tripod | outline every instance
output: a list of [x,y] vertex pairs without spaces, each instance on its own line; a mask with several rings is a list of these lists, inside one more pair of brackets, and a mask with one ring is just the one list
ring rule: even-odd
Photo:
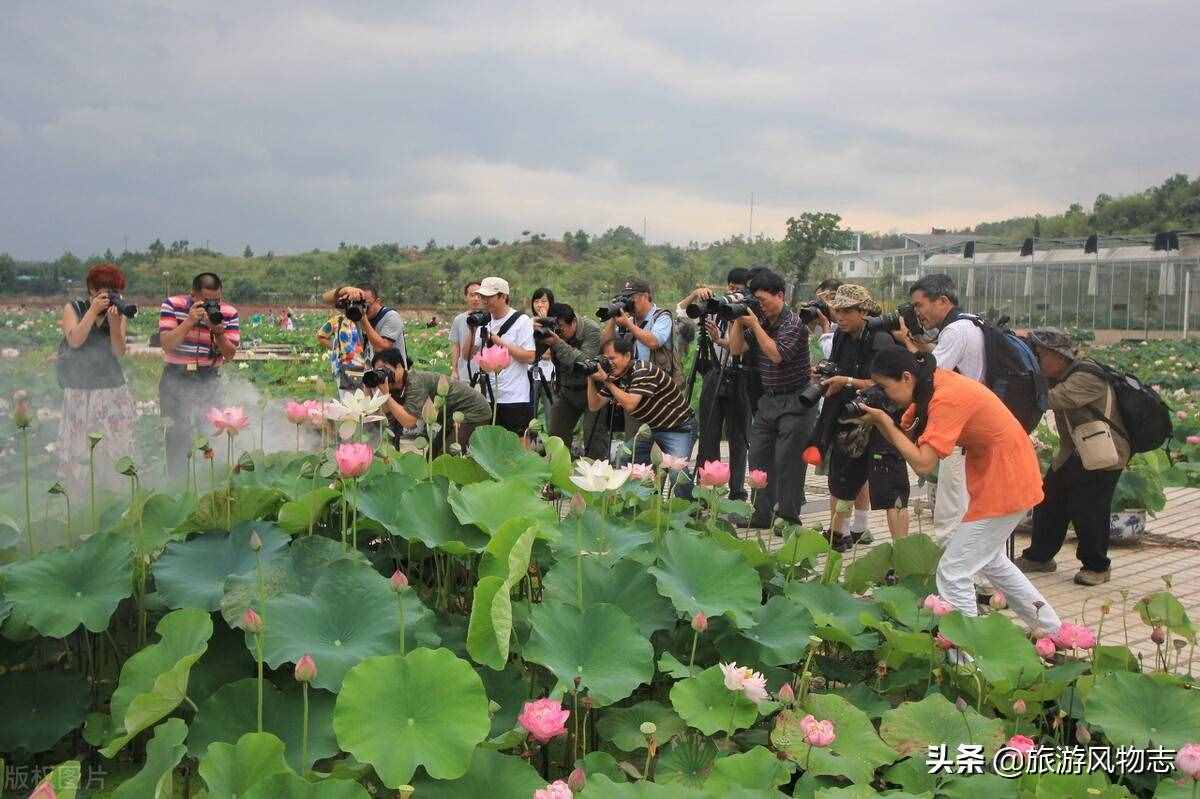
[[[690,407],[693,398],[697,373],[706,374],[717,360],[715,349],[702,316],[698,324],[697,353],[687,379],[686,402]],[[720,367],[724,370],[724,363]]]

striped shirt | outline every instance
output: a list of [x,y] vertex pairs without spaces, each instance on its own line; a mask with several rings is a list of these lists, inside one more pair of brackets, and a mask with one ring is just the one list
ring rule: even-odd
[[[792,308],[785,306],[773,325],[764,325],[764,330],[775,343],[781,357],[781,363],[774,363],[761,348],[756,348],[757,364],[763,387],[768,390],[799,389],[808,383],[810,378],[810,358],[808,348],[809,333],[799,316]],[[753,331],[746,328],[745,337],[751,345],[757,344]]]
[[[630,415],[639,422],[647,425],[653,430],[668,430],[680,427],[690,417],[691,411],[681,392],[666,371],[651,363],[644,361],[635,361],[621,381],[626,391],[642,398]],[[599,395],[612,399],[612,394],[607,383],[598,387]]]
[[[199,367],[220,366],[225,360],[216,347],[206,318],[190,329],[182,341],[172,350],[163,349],[163,356],[166,363],[180,365],[194,364]],[[178,327],[186,320],[195,301],[191,294],[168,297],[161,305],[158,329],[160,336]],[[220,307],[225,327],[226,338],[236,348],[240,341],[238,309],[222,300]]]

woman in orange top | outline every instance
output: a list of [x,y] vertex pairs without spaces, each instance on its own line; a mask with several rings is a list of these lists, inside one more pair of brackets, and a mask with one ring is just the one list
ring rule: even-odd
[[880,351],[871,365],[872,378],[896,405],[906,409],[900,429],[883,410],[867,408],[866,421],[875,425],[919,474],[928,474],[959,445],[964,451],[969,504],[962,522],[951,535],[938,565],[936,577],[939,594],[966,616],[978,615],[972,576],[979,572],[1006,595],[1009,605],[1029,626],[1043,635],[1055,633],[1062,623],[1052,607],[1007,556],[1004,545],[1024,514],[1043,499],[1039,463],[1028,435],[1000,399],[983,384],[948,370],[936,369],[932,357],[917,358],[912,352],[897,349]]

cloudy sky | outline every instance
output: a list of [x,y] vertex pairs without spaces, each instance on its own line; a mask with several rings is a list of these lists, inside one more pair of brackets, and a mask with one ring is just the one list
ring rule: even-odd
[[341,241],[464,242],[477,235],[510,239],[527,229],[557,237],[567,228],[600,232],[617,224],[646,225],[650,241],[708,241],[747,230],[749,195],[756,195],[755,230],[780,235],[786,217],[808,209],[835,210],[856,230],[920,230],[1091,203],[1097,193],[1135,191],[1178,171],[1196,173],[1200,7],[1194,1],[1139,3],[1072,0],[1034,4],[947,2],[625,2],[469,3],[261,0],[252,3],[5,0],[0,41],[0,249],[19,257],[54,257],[68,249],[80,254],[184,238],[229,252],[329,248]]

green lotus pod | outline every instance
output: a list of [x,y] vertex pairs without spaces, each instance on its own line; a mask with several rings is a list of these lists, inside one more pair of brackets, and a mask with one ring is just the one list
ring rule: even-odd
[[248,452],[242,452],[237,461],[236,467],[238,472],[253,472],[255,469],[255,462]]
[[97,445],[101,442],[104,437],[102,433],[89,433],[87,437],[89,445],[89,449],[94,450]]
[[49,487],[48,494],[55,495],[66,495],[67,493],[65,486],[60,482],[56,482]]
[[461,424],[465,419],[465,414],[461,411],[455,411],[452,415],[453,421],[457,424]]
[[114,469],[117,473],[127,477],[137,477],[137,469],[131,457],[127,456],[123,456],[114,463]]

